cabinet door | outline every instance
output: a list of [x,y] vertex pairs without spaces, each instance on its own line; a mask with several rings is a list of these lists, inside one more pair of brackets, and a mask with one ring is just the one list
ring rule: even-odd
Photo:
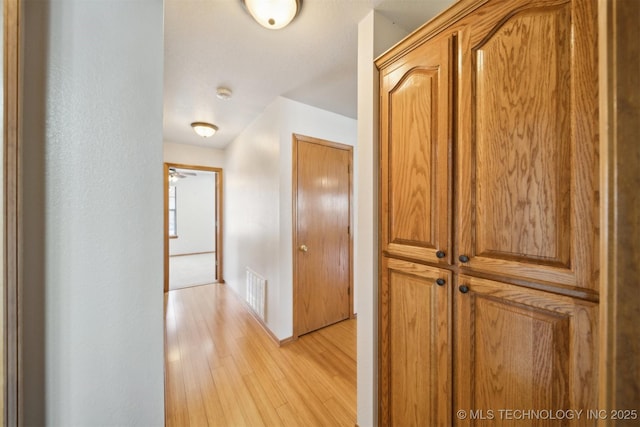
[[[454,404],[454,414],[464,409],[467,418],[456,416],[456,425],[486,425],[486,419],[493,419],[496,425],[530,425],[543,426],[596,424],[587,420],[587,410],[597,408],[597,337],[596,320],[598,315],[597,304],[554,294],[467,276],[459,276],[459,288],[455,292],[455,321],[456,353],[454,366],[456,397]],[[580,419],[558,421],[558,419],[543,420],[544,416],[531,415],[528,422],[499,410],[584,410]]]
[[395,259],[383,257],[382,262],[382,276],[380,292],[379,393],[379,425],[400,426],[451,426],[451,360],[450,327],[451,309],[449,304],[451,291],[451,275],[449,271]]
[[450,196],[449,147],[451,128],[450,122],[451,58],[452,47],[450,37],[427,42],[381,70],[381,192],[382,250],[391,255],[402,256],[420,260],[443,263],[450,262],[450,233],[449,216]]
[[459,36],[461,64],[459,87],[459,132],[457,150],[459,180],[457,184],[458,205],[458,254],[469,259],[461,265],[472,269],[527,280],[550,283],[595,294],[598,288],[598,85],[596,0],[513,0],[491,2],[463,21]]

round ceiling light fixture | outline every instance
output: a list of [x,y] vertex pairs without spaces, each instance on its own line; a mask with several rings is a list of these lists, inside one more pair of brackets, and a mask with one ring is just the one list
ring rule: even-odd
[[203,122],[194,122],[190,125],[198,135],[205,138],[213,135],[217,132],[219,128],[215,125],[209,123]]
[[270,29],[280,29],[286,26],[294,19],[301,9],[302,0],[241,0],[241,1],[254,20],[264,27]]

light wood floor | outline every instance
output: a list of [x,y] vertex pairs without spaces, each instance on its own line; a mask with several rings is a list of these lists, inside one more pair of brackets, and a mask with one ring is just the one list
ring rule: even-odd
[[356,359],[355,320],[348,320],[301,337],[295,341],[278,348],[249,312],[243,302],[225,285],[215,284],[171,291],[165,295],[166,310],[165,329],[165,388],[166,426],[173,426],[354,426],[356,421]]

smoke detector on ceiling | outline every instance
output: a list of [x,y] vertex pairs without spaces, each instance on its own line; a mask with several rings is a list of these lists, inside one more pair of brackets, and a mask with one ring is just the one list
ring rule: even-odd
[[230,89],[226,87],[218,87],[216,91],[216,97],[222,100],[227,100],[231,98],[232,93],[231,89]]

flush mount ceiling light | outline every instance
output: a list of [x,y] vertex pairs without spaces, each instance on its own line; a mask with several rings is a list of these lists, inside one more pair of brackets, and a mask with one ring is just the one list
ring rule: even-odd
[[262,26],[269,29],[281,29],[290,23],[300,11],[302,0],[240,0],[244,5],[253,18]]
[[190,125],[198,135],[202,137],[209,137],[215,134],[218,129],[218,127],[212,124],[204,122],[194,122]]

